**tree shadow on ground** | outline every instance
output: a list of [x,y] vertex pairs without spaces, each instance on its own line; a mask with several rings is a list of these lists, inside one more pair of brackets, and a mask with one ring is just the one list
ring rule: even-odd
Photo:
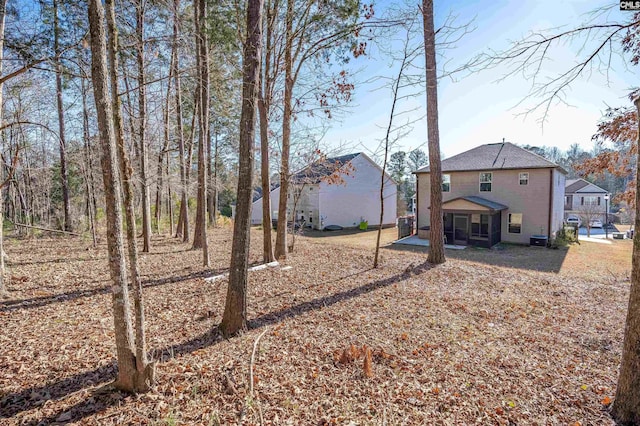
[[89,258],[74,258],[70,259],[65,257],[46,260],[28,261],[23,262],[19,261],[14,261],[10,260],[7,262],[9,267],[14,267],[34,265],[52,264],[67,263],[81,262],[100,261],[105,261],[108,257],[101,255],[95,257]]
[[357,227],[352,227],[350,228],[344,228],[340,230],[336,230],[332,231],[324,230],[307,229],[301,230],[299,235],[306,237],[313,238],[324,238],[333,237],[354,235],[359,234],[364,234],[372,232],[377,231],[377,229],[369,228],[366,230],[362,230]]
[[[72,301],[81,298],[111,293],[112,286],[103,286],[97,288],[76,290],[48,296],[44,296],[26,299],[0,301],[0,312],[10,312],[25,309],[33,309],[49,305],[54,303]],[[228,272],[228,268],[213,270],[205,270],[182,275],[149,280],[142,280],[143,288],[147,288],[176,283],[192,279],[204,278]]]
[[[59,400],[86,388],[103,384],[115,379],[117,375],[117,365],[114,359],[109,364],[41,386],[28,388],[18,392],[5,395],[0,400],[0,419],[7,418],[43,405],[47,400]],[[294,317],[358,297],[395,284],[404,279],[424,273],[432,268],[431,264],[425,262],[412,268],[408,268],[401,273],[354,288],[310,300],[288,308],[267,313],[250,320],[248,325],[251,330],[269,326]],[[32,424],[48,424],[61,421],[68,422],[77,422],[120,402],[123,394],[115,390],[106,394],[94,395],[70,407],[62,409],[49,417],[36,420]],[[184,342],[153,351],[156,355],[157,362],[164,362],[175,357],[213,346],[223,340],[216,327],[214,329]],[[112,397],[115,391],[118,396]]]
[[[446,249],[446,257],[448,258],[481,263],[488,265],[543,272],[559,273],[563,263],[568,253],[568,248],[549,249],[549,248],[500,243],[491,249],[469,246],[462,250]],[[382,248],[386,250],[405,251],[428,254],[429,246],[419,246],[400,244],[391,244]]]

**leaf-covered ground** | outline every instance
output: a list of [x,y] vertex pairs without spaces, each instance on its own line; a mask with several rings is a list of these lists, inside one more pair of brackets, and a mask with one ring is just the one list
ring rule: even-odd
[[[382,250],[382,268],[372,270],[372,249],[330,243],[328,239],[298,238],[295,253],[285,262],[294,268],[285,271],[275,268],[250,273],[249,314],[251,331],[226,341],[214,331],[223,311],[227,280],[206,283],[203,277],[227,271],[231,244],[230,229],[211,230],[212,270],[202,270],[199,253],[169,237],[155,237],[151,254],[143,255],[148,345],[156,362],[157,385],[151,393],[137,396],[122,394],[108,386],[115,376],[114,341],[105,246],[89,250],[89,243],[80,239],[10,240],[7,247],[10,263],[9,299],[0,300],[0,424],[200,424],[331,425],[568,424],[595,425],[612,424],[607,409],[614,395],[628,293],[631,244],[616,241],[617,261],[603,266],[588,250],[600,252],[608,248],[583,243],[565,252],[531,248],[452,253],[448,263],[432,268],[421,250]],[[530,267],[526,260],[561,257],[561,270]],[[261,263],[261,236],[257,229],[252,236],[251,263]],[[251,360],[254,343],[260,336],[253,364]],[[248,380],[253,365],[253,396]]]

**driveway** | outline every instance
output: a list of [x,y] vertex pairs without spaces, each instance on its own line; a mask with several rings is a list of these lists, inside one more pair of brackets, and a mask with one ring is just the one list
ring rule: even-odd
[[[604,228],[592,228],[590,232],[590,238],[595,239],[606,239],[607,235]],[[583,239],[587,238],[587,229],[584,227],[579,227],[579,239]],[[608,234],[608,238],[612,240],[612,232],[619,232],[617,228],[611,227],[607,230]]]

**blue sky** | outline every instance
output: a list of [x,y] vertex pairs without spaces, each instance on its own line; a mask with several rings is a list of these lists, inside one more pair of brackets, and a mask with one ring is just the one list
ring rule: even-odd
[[[439,85],[440,137],[442,153],[448,157],[485,143],[499,142],[504,138],[508,141],[520,144],[555,146],[565,151],[572,143],[578,143],[587,150],[592,148],[591,138],[607,106],[631,105],[626,96],[632,87],[637,84],[637,69],[627,65],[621,57],[614,54],[608,76],[596,69],[573,83],[564,98],[568,105],[554,105],[549,111],[543,126],[541,122],[545,111],[539,110],[523,116],[541,98],[527,98],[532,80],[516,73],[501,81],[496,81],[510,73],[506,66],[458,77],[453,81],[448,78],[441,79]],[[612,3],[574,0],[555,1],[544,0],[517,2],[505,0],[487,1],[447,2],[435,0],[436,27],[451,13],[457,15],[456,23],[473,22],[475,30],[458,42],[456,48],[441,52],[438,67],[448,60],[453,64],[466,62],[475,55],[489,49],[500,50],[510,46],[510,41],[519,40],[533,30],[562,29],[574,28],[594,17],[588,14],[597,8]],[[397,73],[397,65],[374,47],[369,57],[353,61],[352,66],[360,69],[352,106],[338,120],[334,120],[323,142],[331,146],[343,145],[351,149],[374,153],[384,135],[391,104],[391,92],[387,89],[378,89],[381,83],[365,83],[374,75],[392,76]],[[581,38],[572,43],[561,44],[550,52],[550,60],[541,71],[544,77],[554,76],[575,64],[580,54],[584,54],[592,43]],[[413,124],[413,129],[394,146],[393,151],[420,148],[426,150],[426,119]],[[400,107],[405,110],[417,108],[410,116],[417,120],[425,111],[425,98],[423,94],[416,98],[407,100]],[[629,12],[619,11],[616,3],[607,13],[598,17],[598,21],[624,21],[629,19]],[[377,2],[376,13],[381,14],[393,1]],[[620,53],[622,48],[615,44],[613,49]],[[421,56],[419,64],[425,62]]]

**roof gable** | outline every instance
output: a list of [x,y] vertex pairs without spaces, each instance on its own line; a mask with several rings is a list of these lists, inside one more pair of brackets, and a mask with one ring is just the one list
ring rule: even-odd
[[580,178],[578,179],[567,180],[565,190],[565,194],[574,193],[606,193],[608,192],[604,189],[583,179]]
[[339,170],[345,165],[361,154],[362,153],[354,153],[350,154],[329,158],[315,162],[296,173],[292,177],[292,181],[295,183],[305,183],[309,184],[319,182],[325,177],[329,176]]
[[443,203],[443,209],[454,210],[484,211],[495,212],[507,209],[508,207],[502,204],[488,200],[484,198],[476,196],[465,196],[456,198]]
[[[556,168],[566,173],[560,166],[530,151],[508,142],[503,143],[485,144],[464,152],[455,156],[442,160],[442,172],[467,171],[514,169],[551,168]],[[429,173],[429,165],[416,171],[415,173]]]

